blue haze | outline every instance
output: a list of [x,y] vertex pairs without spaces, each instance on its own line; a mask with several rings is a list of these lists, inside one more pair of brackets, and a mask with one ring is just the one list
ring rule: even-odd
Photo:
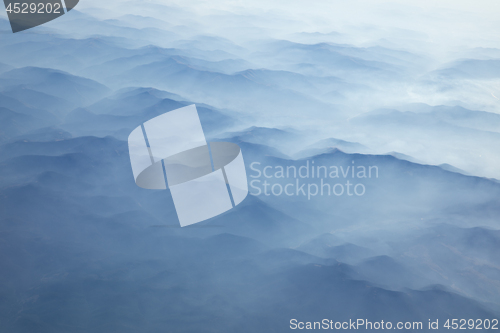
[[[408,23],[408,30],[359,27],[336,32],[322,27],[309,32],[299,19],[269,11],[260,15],[257,7],[247,13],[228,3],[205,10],[163,2],[124,2],[115,11],[110,4],[82,0],[77,8],[57,21],[13,35],[4,16],[0,21],[0,333],[50,332],[288,332],[290,318],[306,321],[364,319],[375,321],[422,321],[425,328],[428,320],[500,318],[500,154],[500,113],[496,96],[500,81],[500,50],[485,37],[484,45],[449,46],[444,56],[427,43],[428,31],[419,31]],[[258,179],[250,164],[299,168],[313,160],[316,166],[377,166],[380,177],[357,179],[330,179],[331,183],[362,182],[367,189],[364,196],[249,196],[242,204],[218,217],[181,229],[169,191],[143,190],[134,184],[126,140],[131,131],[149,118],[196,102],[208,141],[231,141],[241,146],[250,181]],[[284,186],[295,179],[274,178],[268,181]],[[320,184],[318,178],[299,181]]]

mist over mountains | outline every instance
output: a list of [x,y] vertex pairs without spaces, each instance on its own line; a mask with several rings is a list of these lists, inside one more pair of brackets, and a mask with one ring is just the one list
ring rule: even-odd
[[[241,5],[230,2],[179,4],[172,2],[100,2],[88,0],[56,21],[13,35],[6,19],[0,18],[0,316],[0,332],[289,332],[291,318],[306,321],[364,319],[374,321],[421,321],[426,332],[428,319],[500,319],[500,173],[499,164],[500,130],[498,70],[500,50],[487,32],[478,42],[467,34],[440,44],[447,37],[409,21],[402,25],[387,9],[379,9],[394,21],[392,27],[373,21],[361,24],[363,12],[349,25],[329,22],[317,8],[332,8],[325,2],[299,12],[278,1],[274,10],[269,4]],[[242,148],[251,194],[239,205],[221,216],[181,229],[170,192],[147,190],[135,186],[126,140],[133,129],[155,116],[195,103],[208,141],[232,141]],[[431,20],[430,27],[448,23],[445,10]],[[352,14],[350,4],[338,9]],[[485,19],[484,32],[493,23]]]

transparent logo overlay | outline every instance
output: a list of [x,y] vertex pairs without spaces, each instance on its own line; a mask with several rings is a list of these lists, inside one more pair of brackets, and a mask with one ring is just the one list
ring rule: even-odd
[[243,157],[239,146],[233,143],[225,142],[215,142],[207,143],[195,105],[190,105],[161,115],[150,120],[133,130],[128,139],[130,158],[135,181],[140,188],[161,190],[169,187],[181,226],[186,226],[200,222],[218,215],[231,209],[243,201],[248,193],[247,179]]
[[351,197],[353,196],[358,197],[366,195],[366,188],[365,181],[379,178],[379,167],[375,165],[356,165],[354,160],[350,165],[317,165],[314,160],[304,160],[298,165],[264,165],[259,162],[254,162],[250,164],[250,194],[256,196],[289,196],[306,197],[308,201],[317,196],[321,197],[326,196],[335,197],[346,196]]

